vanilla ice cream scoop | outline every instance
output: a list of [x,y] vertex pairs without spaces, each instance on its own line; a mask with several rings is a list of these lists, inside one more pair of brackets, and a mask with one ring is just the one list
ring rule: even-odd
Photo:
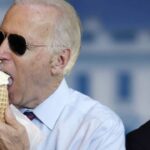
[[8,94],[7,85],[9,81],[8,82],[9,75],[8,75],[5,73],[1,71],[0,72],[0,121],[6,122],[5,121],[4,115],[6,108],[7,108],[9,103],[8,100]]
[[7,85],[8,83],[8,81],[9,75],[1,71],[0,72],[0,85]]

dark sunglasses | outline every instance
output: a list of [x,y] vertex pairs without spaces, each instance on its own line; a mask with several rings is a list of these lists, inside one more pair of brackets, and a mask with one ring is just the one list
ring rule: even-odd
[[9,34],[3,31],[0,31],[0,47],[1,45],[5,39],[6,38],[8,38],[8,41],[9,47],[12,51],[13,52],[17,55],[21,56],[25,54],[26,50],[32,47],[42,47],[47,45],[33,45],[29,44],[31,45],[27,44],[27,43],[24,37],[20,35],[16,34]]

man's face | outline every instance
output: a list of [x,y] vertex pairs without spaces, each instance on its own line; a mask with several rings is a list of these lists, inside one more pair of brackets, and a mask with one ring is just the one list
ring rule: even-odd
[[46,40],[47,34],[50,31],[42,23],[42,17],[40,13],[38,15],[38,8],[31,8],[24,6],[16,5],[11,8],[5,17],[3,22],[1,26],[2,30],[6,31],[8,33],[13,34],[17,34],[23,36],[26,40],[27,44],[40,45],[44,45],[46,46],[40,47],[36,47],[26,50],[25,54],[21,56],[16,55],[10,48],[8,42],[8,37],[4,40],[0,47],[0,60],[2,60],[2,70],[7,73],[11,76],[11,83],[8,87],[10,102],[14,104],[19,107],[34,107],[44,100],[49,93],[51,80],[52,80],[50,63],[52,55],[48,49],[46,45]]

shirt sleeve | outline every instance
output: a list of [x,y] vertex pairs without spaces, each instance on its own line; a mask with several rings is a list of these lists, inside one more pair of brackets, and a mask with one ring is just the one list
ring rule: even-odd
[[119,118],[116,120],[109,119],[105,121],[100,125],[99,126],[95,131],[92,142],[89,147],[90,147],[89,150],[125,150],[125,136],[124,127],[121,120]]

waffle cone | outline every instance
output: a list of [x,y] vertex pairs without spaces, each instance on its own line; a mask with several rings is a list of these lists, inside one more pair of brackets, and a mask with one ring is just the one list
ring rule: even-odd
[[4,115],[6,109],[8,105],[8,94],[7,85],[0,85],[0,121],[5,122]]

